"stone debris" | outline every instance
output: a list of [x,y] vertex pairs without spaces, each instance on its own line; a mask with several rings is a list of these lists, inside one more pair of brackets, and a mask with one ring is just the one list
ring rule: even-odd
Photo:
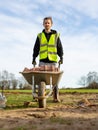
[[46,118],[46,114],[45,116],[44,113],[29,113],[26,115],[31,116],[32,116],[36,118]]
[[0,93],[0,108],[5,108],[6,106],[6,104],[7,100],[5,96]]
[[78,102],[77,105],[81,107],[85,107],[98,106],[98,103],[90,102],[90,100],[86,98],[84,98]]
[[31,68],[30,69],[26,67],[24,68],[23,72],[28,72],[41,71],[50,71],[57,72],[61,70],[59,68],[54,66],[55,65],[44,65],[42,66]]
[[82,105],[87,106],[91,104],[88,100],[87,98],[83,98],[82,100],[78,102],[78,105]]

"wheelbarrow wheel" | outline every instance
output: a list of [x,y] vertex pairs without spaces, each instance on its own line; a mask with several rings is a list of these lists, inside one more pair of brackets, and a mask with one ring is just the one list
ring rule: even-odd
[[39,108],[45,108],[46,106],[46,104],[45,91],[46,86],[45,82],[41,82],[38,89],[38,98]]

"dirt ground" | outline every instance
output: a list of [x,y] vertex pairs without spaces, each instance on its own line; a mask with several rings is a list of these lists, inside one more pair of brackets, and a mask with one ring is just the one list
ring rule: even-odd
[[10,110],[0,109],[0,130],[44,130],[42,129],[47,130],[98,130],[98,94],[79,94],[76,93],[72,94],[66,94],[60,95],[61,103],[52,103],[55,105],[51,106],[48,106],[48,101],[47,103],[47,107],[45,108],[30,108]]

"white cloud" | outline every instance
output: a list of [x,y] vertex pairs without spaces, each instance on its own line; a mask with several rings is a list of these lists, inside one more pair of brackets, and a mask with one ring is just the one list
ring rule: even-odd
[[66,0],[61,0],[62,2],[76,10],[80,12],[85,14],[86,15],[90,16],[91,18],[98,19],[98,9],[97,4],[98,6],[98,0],[82,0],[76,1],[78,0],[74,1],[76,0],[68,0],[64,1]]
[[[74,86],[75,82],[75,79],[78,83],[78,79],[83,75],[87,75],[89,71],[94,71],[98,72],[98,59],[96,57],[98,53],[97,51],[98,47],[98,43],[97,45],[98,40],[97,36],[96,36],[92,34],[85,33],[85,34],[69,36],[65,36],[63,40],[64,41],[66,42],[63,43],[64,49],[64,65],[62,67],[63,70],[65,70],[64,73],[65,71],[64,75],[63,79],[62,79],[66,87],[70,86],[68,85],[73,86],[74,88],[75,84]],[[73,82],[70,83],[71,80],[74,80],[73,85],[69,85]]]
[[97,19],[98,10],[97,5],[97,1],[94,0],[89,2],[88,0],[82,0],[78,1],[68,0],[54,1],[50,0],[50,1],[45,0],[39,1],[40,0],[35,1],[27,0],[24,1],[20,0],[14,0],[10,1],[4,0],[0,2],[0,50],[1,48],[0,55],[0,71],[1,71],[5,69],[17,75],[19,74],[19,71],[21,71],[26,67],[31,68],[32,66],[31,62],[32,60],[32,53],[33,45],[34,45],[37,33],[41,31],[43,29],[42,22],[43,18],[46,16],[52,16],[53,18],[54,24],[53,28],[57,29],[61,34],[61,39],[64,49],[64,64],[60,67],[65,71],[61,80],[61,86],[71,87],[75,87],[77,81],[82,75],[86,74],[90,71],[94,70],[98,72],[97,65],[98,67],[98,60],[96,59],[98,46],[97,44],[98,42],[97,34],[98,36],[98,28],[92,23],[86,27],[82,22],[83,18],[87,15],[92,18],[96,18]]

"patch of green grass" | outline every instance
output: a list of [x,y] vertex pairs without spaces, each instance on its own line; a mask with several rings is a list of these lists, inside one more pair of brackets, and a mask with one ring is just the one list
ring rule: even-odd
[[[18,89],[14,90],[3,90],[4,93],[32,93],[32,90],[21,90]],[[1,90],[0,90],[1,93],[3,91]]]
[[27,129],[23,127],[18,127],[20,128],[16,128],[13,130],[27,130]]
[[29,127],[31,128],[28,128],[28,126],[20,126],[16,128],[13,129],[15,130],[30,130],[28,129],[36,130],[37,128],[37,126],[33,126],[35,125]]
[[57,117],[51,117],[50,119],[51,123],[54,123],[65,124],[65,119]]
[[[13,129],[15,130],[30,130],[28,129],[30,128],[26,128],[29,126],[23,126],[19,127]],[[36,130],[37,128],[37,126],[33,126],[35,125],[29,127],[31,127],[30,129],[33,130]]]
[[98,89],[60,89],[59,92],[62,93],[98,93]]
[[[98,89],[83,89],[75,88],[72,88],[68,89],[59,89],[59,92],[62,93],[98,93]],[[31,93],[32,95],[32,90],[4,90],[4,93]],[[48,89],[46,90],[47,94],[50,90]],[[0,90],[1,93],[3,91],[1,90]]]
[[50,120],[51,123],[57,123],[61,124],[72,125],[72,120],[68,119],[67,121],[65,118],[54,117],[51,117]]
[[[24,108],[25,106],[24,107],[24,102],[32,102],[33,100],[32,94],[5,94],[7,100],[6,105],[6,109],[20,108]],[[34,102],[32,107],[34,107],[38,105],[36,104],[38,103]]]
[[[21,108],[25,108],[24,103],[25,102],[32,102],[33,100],[33,105],[31,106],[27,106],[30,107],[38,107],[38,102],[34,102],[32,94],[32,90],[4,90],[4,95],[5,95],[7,100],[6,104],[6,108],[4,109],[14,109]],[[83,97],[80,97],[80,94],[89,93],[87,94],[91,93],[89,94],[94,93],[98,93],[98,89],[60,89],[59,91],[61,94],[63,101],[60,103],[53,103],[53,96],[52,96],[47,99],[47,105],[45,106],[53,106],[53,107],[61,104],[66,105],[73,105],[75,100],[76,101],[77,101],[81,99]],[[73,93],[77,94],[77,97],[76,95],[74,99]],[[65,94],[66,98],[65,99],[63,94]],[[67,93],[71,95],[66,95]],[[47,91],[49,91],[48,89]]]
[[72,121],[71,120],[67,120],[64,118],[55,117],[51,117],[50,119],[51,123],[56,123],[63,124],[72,125]]

